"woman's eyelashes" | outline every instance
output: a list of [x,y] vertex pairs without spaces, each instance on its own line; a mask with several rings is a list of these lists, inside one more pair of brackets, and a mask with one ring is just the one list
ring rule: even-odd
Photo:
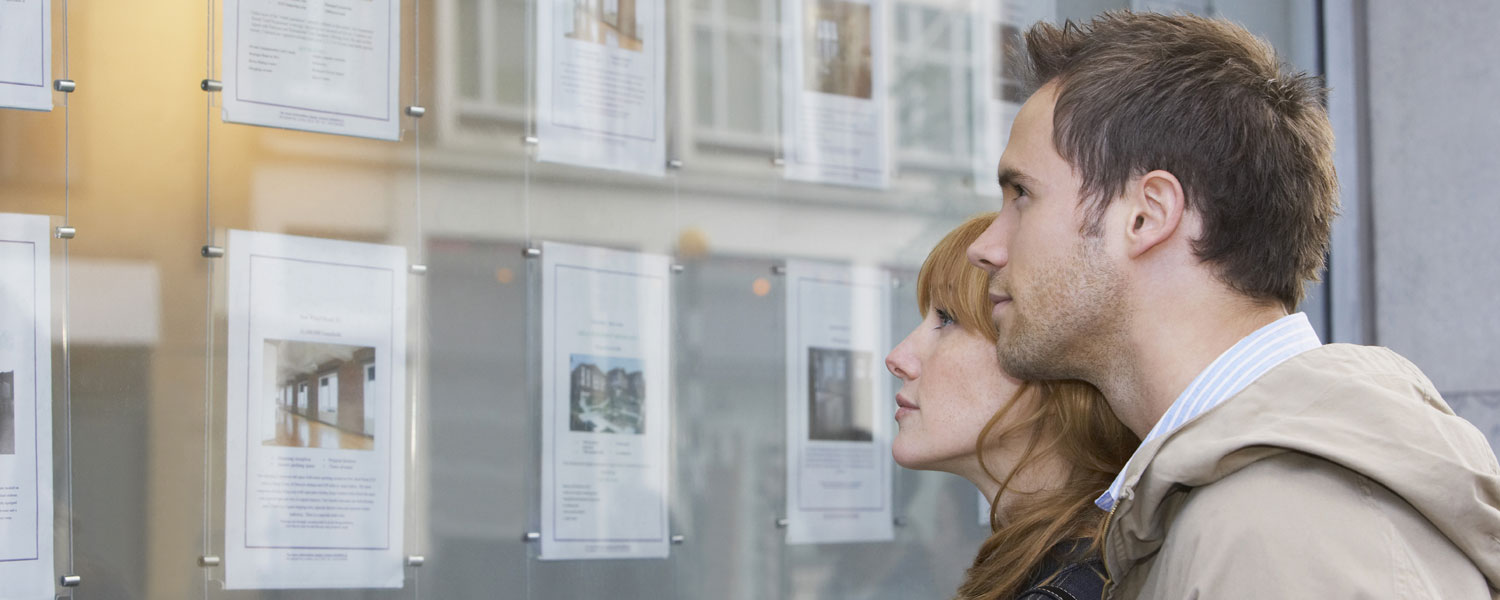
[[952,324],[955,322],[951,316],[944,309],[935,309],[939,322],[937,329],[940,329]]

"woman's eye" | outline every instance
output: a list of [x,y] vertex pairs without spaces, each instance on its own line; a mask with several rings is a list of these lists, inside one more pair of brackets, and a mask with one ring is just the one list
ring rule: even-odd
[[940,309],[936,309],[936,314],[939,320],[939,324],[937,328],[942,328],[955,323],[954,319],[944,310]]

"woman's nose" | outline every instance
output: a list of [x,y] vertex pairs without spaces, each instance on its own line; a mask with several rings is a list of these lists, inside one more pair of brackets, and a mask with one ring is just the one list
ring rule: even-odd
[[887,356],[885,360],[886,367],[891,374],[905,381],[909,381],[917,377],[920,365],[910,351],[908,341],[903,339],[903,342],[897,345]]

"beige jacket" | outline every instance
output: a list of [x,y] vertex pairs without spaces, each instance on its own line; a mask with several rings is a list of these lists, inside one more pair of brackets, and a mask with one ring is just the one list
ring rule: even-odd
[[1272,369],[1240,393],[1171,434],[1143,445],[1127,470],[1124,485],[1105,532],[1104,561],[1112,582],[1105,598],[1178,600],[1251,598],[1500,599],[1500,466],[1481,432],[1452,412],[1426,377],[1414,365],[1387,349],[1336,344],[1313,349]]

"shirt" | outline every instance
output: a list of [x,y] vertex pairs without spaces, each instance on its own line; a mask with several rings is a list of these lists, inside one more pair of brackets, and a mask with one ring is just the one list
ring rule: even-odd
[[[1142,444],[1174,432],[1193,419],[1238,393],[1268,371],[1298,354],[1319,347],[1322,343],[1304,314],[1299,312],[1281,318],[1251,333],[1219,356],[1202,371],[1174,401],[1163,416],[1142,440]],[[1117,476],[1107,491],[1096,500],[1095,504],[1104,510],[1111,510],[1123,485],[1125,473],[1130,465]]]

